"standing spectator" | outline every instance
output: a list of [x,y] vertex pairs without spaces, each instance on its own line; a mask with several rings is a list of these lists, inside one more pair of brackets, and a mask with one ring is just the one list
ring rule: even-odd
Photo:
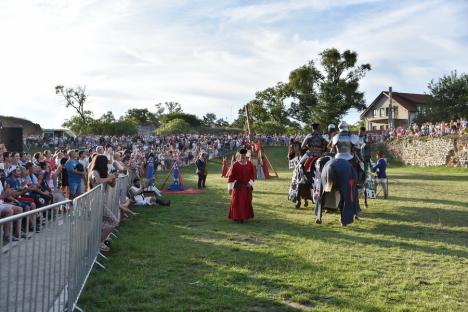
[[377,162],[372,168],[372,172],[376,172],[377,173],[376,184],[376,193],[377,191],[377,185],[381,185],[383,189],[384,195],[384,199],[387,199],[388,195],[388,181],[386,173],[387,162],[386,161],[383,157],[383,153],[384,152],[380,151],[377,154],[377,158],[378,158]]
[[80,164],[77,159],[77,154],[74,150],[70,150],[68,153],[69,158],[65,164],[65,168],[67,172],[68,178],[69,194],[69,198],[72,199],[80,195],[80,186],[82,178],[84,174],[84,170],[77,170],[77,165]]
[[[115,176],[108,173],[108,160],[106,156],[102,155],[97,155],[93,160],[90,166],[90,170],[88,178],[88,190],[93,188],[99,184],[105,183],[111,186],[115,186]],[[103,251],[110,251],[110,247],[105,244],[107,238],[114,228],[118,226],[119,222],[117,218],[107,206],[101,207],[96,207],[96,209],[103,209],[103,220],[101,232],[101,240],[100,249]]]
[[196,162],[197,170],[196,172],[198,176],[198,189],[205,188],[206,179],[207,175],[207,155],[205,152],[201,152],[201,153],[199,157]]

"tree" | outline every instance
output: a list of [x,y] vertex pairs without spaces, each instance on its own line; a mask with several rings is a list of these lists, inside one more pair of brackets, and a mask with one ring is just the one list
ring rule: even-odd
[[272,120],[264,121],[258,120],[254,122],[253,123],[253,131],[258,134],[282,134],[286,132],[286,126],[276,121]]
[[161,125],[162,126],[154,131],[159,135],[176,134],[189,133],[192,129],[189,123],[182,119],[178,118],[169,121]]
[[70,107],[74,108],[81,119],[83,123],[86,123],[86,119],[89,112],[84,109],[84,105],[88,97],[86,90],[86,86],[78,86],[75,88],[66,88],[62,85],[57,85],[55,88],[56,94],[63,96],[65,100],[65,104],[67,108]]
[[215,123],[217,118],[215,114],[213,113],[207,113],[206,115],[202,117],[203,119],[202,124],[206,127],[211,127],[211,128],[215,126]]
[[358,110],[362,110],[366,108],[364,97],[364,93],[358,91],[359,86],[359,82],[371,68],[370,64],[356,65],[357,61],[357,53],[347,50],[341,53],[335,48],[324,50],[321,54],[321,63],[324,69],[324,79],[320,81],[320,87],[319,100],[316,109],[312,109],[312,116],[314,120],[324,126],[330,123],[339,123],[343,116],[349,109],[354,108]]
[[158,118],[163,115],[165,111],[165,106],[164,108],[162,103],[156,103],[155,105],[156,111],[155,116]]
[[365,109],[364,93],[358,91],[359,86],[359,82],[371,68],[370,64],[365,64],[357,65],[357,53],[349,50],[340,53],[337,49],[331,48],[323,51],[320,55],[320,62],[322,67],[322,71],[316,68],[315,64],[311,61],[307,64],[297,69],[292,71],[289,77],[289,85],[294,99],[290,111],[292,117],[299,121],[310,124],[312,121],[317,122],[324,126],[330,123],[338,123],[350,108],[354,108],[358,110]]
[[167,109],[168,114],[173,113],[179,113],[183,112],[183,111],[180,104],[177,102],[169,101],[171,102],[165,102],[164,104],[160,103],[155,104],[157,111],[160,115],[164,114],[165,110]]
[[161,120],[161,124],[163,125],[168,122],[175,119],[181,119],[187,122],[192,128],[196,128],[201,126],[202,122],[196,115],[183,113],[181,112],[172,112],[174,113],[169,113],[164,115],[160,118]]
[[445,75],[437,81],[431,80],[428,86],[431,96],[426,106],[424,106],[420,116],[417,120],[421,121],[433,121],[431,122],[454,120],[460,118],[468,118],[468,75],[464,73],[458,76],[457,71],[452,71],[449,75]]
[[256,106],[260,106],[263,108],[262,115],[266,114],[266,118],[262,118],[263,121],[271,120],[277,123],[286,125],[289,124],[289,120],[288,115],[284,101],[290,96],[290,90],[289,85],[281,82],[279,82],[275,87],[271,87],[264,90],[256,93],[256,98],[251,105],[252,107],[252,112],[253,116],[255,115],[257,110]]
[[216,120],[215,125],[216,127],[220,128],[224,128],[229,126],[229,125],[228,121],[227,121],[222,118],[220,118]]
[[246,119],[244,109],[239,109],[238,113],[238,117],[232,122],[230,126],[234,128],[242,129],[246,129],[245,128]]
[[324,78],[319,71],[315,68],[313,61],[310,61],[309,63],[298,68],[292,71],[289,76],[289,85],[291,96],[293,100],[288,111],[291,117],[306,124],[310,124],[312,120],[312,110],[318,103],[318,97],[317,90],[319,81]]
[[82,117],[78,115],[74,115],[69,119],[65,120],[62,126],[68,129],[69,129],[75,133],[81,135],[90,133],[89,132],[89,128],[94,119],[93,120],[93,115],[91,111],[84,111],[84,122]]
[[[275,86],[256,93],[255,99],[247,103],[252,121],[256,125],[255,130],[266,131],[265,125],[269,125],[278,130],[282,127],[290,131],[298,129],[297,124],[293,124],[293,120],[308,125],[316,121],[324,127],[331,123],[338,123],[350,108],[360,110],[365,109],[363,93],[358,91],[359,87],[359,82],[372,67],[368,64],[357,65],[357,53],[347,50],[341,53],[336,48],[330,48],[320,53],[320,60],[321,70],[312,61],[290,72],[288,83],[280,82]],[[245,111],[240,109],[238,118],[233,122],[233,126],[243,127],[245,123]]]
[[158,121],[157,115],[151,112],[147,109],[146,108],[142,109],[133,108],[128,110],[125,115],[125,119],[133,119],[139,123],[139,124],[152,123],[157,123]]

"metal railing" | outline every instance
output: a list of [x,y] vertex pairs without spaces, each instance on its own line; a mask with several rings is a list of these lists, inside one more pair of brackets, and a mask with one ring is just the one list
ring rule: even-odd
[[126,175],[118,178],[115,187],[100,185],[71,201],[68,200],[16,215],[0,219],[0,238],[9,237],[0,241],[0,311],[72,311],[78,308],[76,304],[88,277],[95,263],[102,266],[97,260],[100,250],[100,243],[103,213],[105,205],[117,216],[119,211],[119,201],[126,195],[126,191],[131,181],[131,175]]

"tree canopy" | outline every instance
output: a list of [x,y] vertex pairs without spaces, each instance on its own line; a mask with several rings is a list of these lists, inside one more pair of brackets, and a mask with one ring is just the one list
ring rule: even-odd
[[180,118],[176,118],[168,121],[162,124],[159,128],[155,130],[156,134],[160,135],[177,134],[181,134],[190,132],[192,129],[191,125],[185,120]]
[[[359,110],[365,109],[364,93],[359,91],[359,82],[372,67],[368,64],[357,65],[357,53],[349,50],[340,53],[336,48],[325,49],[320,55],[319,67],[312,61],[291,71],[287,82],[280,82],[255,94],[255,98],[246,104],[249,108],[250,117],[253,124],[253,131],[263,133],[274,131],[279,131],[288,133],[300,130],[300,122],[308,128],[312,122],[317,122],[323,126],[333,123],[338,123],[349,110],[353,108]],[[237,127],[245,125],[245,110],[240,110],[238,118],[232,124]]]
[[437,80],[431,80],[428,85],[430,98],[428,102],[424,107],[418,119],[420,121],[430,121],[435,122],[453,120],[460,118],[468,118],[468,75],[464,73],[459,75],[455,70],[448,75],[445,75]]

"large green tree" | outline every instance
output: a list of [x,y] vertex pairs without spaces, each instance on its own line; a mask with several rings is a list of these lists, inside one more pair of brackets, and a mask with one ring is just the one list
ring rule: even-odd
[[133,108],[131,109],[130,109],[126,112],[125,117],[127,119],[133,119],[139,123],[139,124],[150,123],[158,123],[158,118],[155,113],[151,112],[146,108],[143,109]]
[[431,121],[435,122],[452,120],[460,118],[468,118],[468,75],[464,73],[459,75],[455,70],[448,75],[445,75],[436,81],[432,80],[428,85],[430,97],[428,103],[425,105],[419,118],[420,121]]
[[347,112],[353,108],[359,110],[365,109],[364,93],[359,91],[359,82],[371,68],[370,64],[357,64],[358,53],[348,50],[341,53],[337,49],[331,48],[323,51],[320,55],[320,61],[321,69],[318,68],[313,61],[292,71],[289,77],[289,84],[293,99],[290,110],[291,116],[301,122],[308,124],[312,122],[317,122],[324,126],[330,123],[338,123]]
[[217,119],[216,114],[212,113],[208,113],[202,117],[202,125],[206,127],[214,127]]
[[175,119],[181,119],[186,121],[190,126],[194,128],[199,127],[201,126],[202,122],[196,115],[179,112],[174,112],[163,115],[160,119],[161,121],[162,126],[163,125],[168,122]]

